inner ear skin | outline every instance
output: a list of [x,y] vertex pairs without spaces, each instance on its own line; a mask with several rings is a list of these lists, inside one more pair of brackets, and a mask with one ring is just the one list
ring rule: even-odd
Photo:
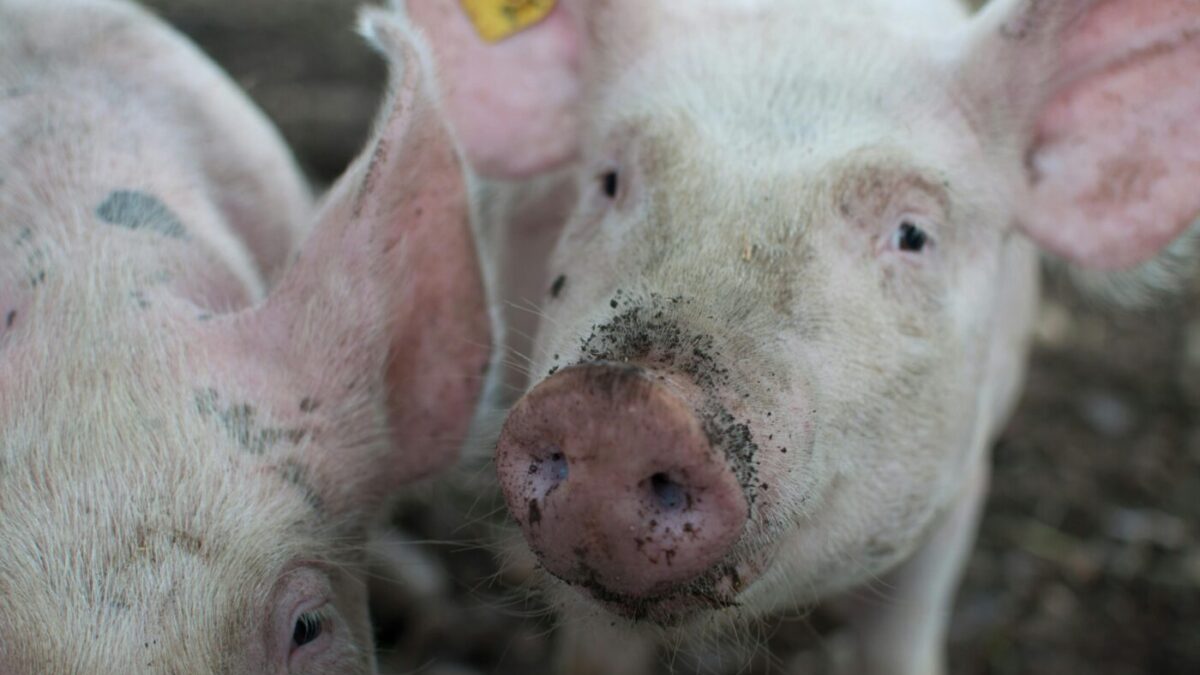
[[1007,101],[1005,117],[981,115],[990,127],[1003,128],[1016,118],[1029,121],[1018,128],[1016,142],[1025,149],[1030,193],[1014,202],[1023,231],[1053,254],[1083,266],[1107,270],[1127,269],[1149,260],[1200,216],[1200,131],[1192,121],[1200,111],[1200,95],[1192,84],[1200,65],[1200,19],[1188,0],[1114,0],[1106,2],[1065,1],[1060,3],[992,3],[976,26],[992,31],[978,35],[963,75],[977,109],[995,108],[997,98]]

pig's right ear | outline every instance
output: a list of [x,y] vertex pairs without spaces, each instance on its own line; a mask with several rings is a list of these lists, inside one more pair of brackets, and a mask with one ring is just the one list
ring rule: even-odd
[[[458,0],[394,0],[398,10],[404,11],[432,47],[447,113],[469,163],[479,174],[497,178],[523,178],[555,168],[577,156],[579,140],[580,59],[583,49],[584,29],[561,0],[541,20],[493,42],[484,41]],[[540,0],[532,5],[550,5],[549,0]]]
[[998,136],[988,139],[991,147],[1016,151],[1007,160],[1021,165],[1028,193],[1019,197],[1019,223],[1028,235],[1053,252],[1075,263],[1102,269],[1128,268],[1152,258],[1200,215],[1200,25],[1200,0],[992,0],[970,28],[968,57],[961,85],[972,103],[975,126]]
[[469,427],[491,353],[490,322],[469,213],[463,166],[433,94],[426,51],[402,23],[379,11],[364,14],[364,30],[390,58],[390,91],[369,145],[331,190],[298,256],[262,306],[231,316],[241,353],[271,368],[301,412],[326,422],[315,424],[318,471],[354,488],[355,496],[382,494],[453,461]]

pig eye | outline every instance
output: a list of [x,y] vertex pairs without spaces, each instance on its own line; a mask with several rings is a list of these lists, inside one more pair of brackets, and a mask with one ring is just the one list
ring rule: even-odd
[[619,185],[618,173],[614,170],[610,170],[602,174],[600,178],[602,190],[607,197],[611,199],[617,197]]
[[921,228],[909,221],[904,221],[893,234],[892,245],[898,250],[907,252],[918,253],[922,252],[931,242],[929,235]]
[[287,663],[284,672],[296,674],[301,673],[331,672],[327,666],[344,652],[352,637],[341,629],[341,620],[333,600],[332,580],[328,573],[315,567],[298,565],[287,571],[280,581],[272,599],[271,624],[271,651],[281,663]]
[[294,648],[302,647],[316,640],[322,635],[326,619],[321,612],[307,612],[300,615],[296,620],[293,631],[292,644]]

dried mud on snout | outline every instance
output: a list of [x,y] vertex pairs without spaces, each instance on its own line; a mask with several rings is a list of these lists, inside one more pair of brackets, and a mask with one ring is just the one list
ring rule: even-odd
[[580,363],[593,362],[633,363],[683,375],[698,387],[705,400],[696,408],[712,447],[721,451],[740,482],[749,503],[753,506],[759,488],[757,462],[759,448],[747,420],[740,420],[731,413],[724,400],[743,398],[744,387],[725,364],[714,335],[687,330],[677,316],[681,308],[693,309],[694,300],[680,296],[665,298],[654,293],[642,300],[618,290],[610,305],[618,312],[608,321],[592,327],[591,332],[580,340]]

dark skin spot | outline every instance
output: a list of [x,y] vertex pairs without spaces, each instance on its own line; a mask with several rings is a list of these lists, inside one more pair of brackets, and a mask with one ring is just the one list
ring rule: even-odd
[[307,466],[295,460],[288,460],[281,465],[278,470],[280,476],[289,484],[300,490],[304,497],[305,502],[318,513],[323,513],[325,509],[324,501],[312,484]]
[[161,529],[144,524],[139,524],[134,531],[134,538],[133,555],[137,558],[143,558],[152,564],[158,564],[162,550],[161,546],[164,542],[191,555],[202,556],[211,554],[211,547],[206,545],[205,541],[195,534],[181,528]]
[[195,555],[199,555],[202,551],[204,547],[203,541],[197,536],[185,531],[178,529],[174,529],[170,535],[170,540],[172,544],[181,548],[186,551]]
[[307,437],[308,431],[304,429],[285,429],[260,426],[257,421],[255,408],[248,404],[234,404],[223,408],[219,403],[219,394],[211,388],[196,391],[195,398],[197,409],[204,417],[217,420],[235,443],[245,451],[257,455],[263,454],[267,448],[274,446],[285,440],[292,444],[298,444]]
[[299,406],[300,411],[304,413],[310,413],[316,410],[319,406],[320,402],[314,398],[310,397],[305,397],[300,401]]
[[566,282],[566,275],[559,275],[553,282],[550,289],[550,293],[553,298],[558,298],[564,287]]
[[137,290],[130,293],[130,296],[140,309],[146,309],[150,307],[150,303],[146,297],[144,291]]
[[25,255],[25,262],[28,276],[27,281],[29,288],[35,289],[46,280],[46,267],[48,256],[45,250],[39,247],[32,246],[33,232],[30,228],[26,227],[19,232],[14,245],[23,250]]
[[187,239],[187,234],[183,224],[173,211],[154,195],[145,192],[133,190],[115,190],[96,208],[96,214],[103,222],[133,230],[149,230],[165,236],[177,239]]
[[17,310],[13,309],[8,312],[5,319],[5,328],[11,328],[14,324],[17,314]]

